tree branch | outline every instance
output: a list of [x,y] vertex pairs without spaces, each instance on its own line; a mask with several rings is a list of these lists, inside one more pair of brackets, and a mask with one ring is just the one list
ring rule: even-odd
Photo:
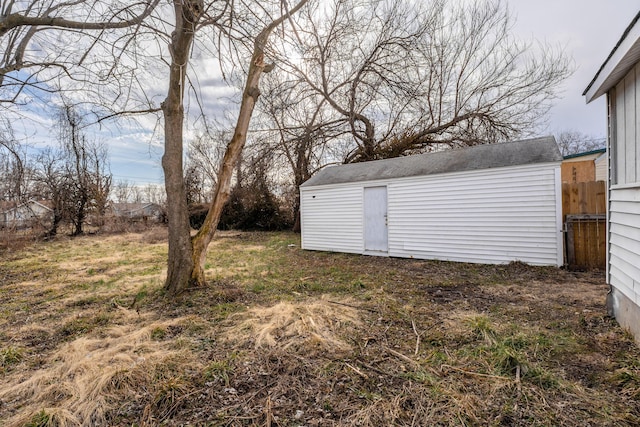
[[29,16],[18,13],[13,13],[0,17],[0,38],[12,29],[24,26],[36,27],[43,26],[55,28],[59,28],[85,30],[94,30],[117,29],[124,28],[138,24],[151,14],[158,4],[160,0],[152,0],[145,8],[141,14],[125,21],[115,22],[87,22],[71,20],[62,17],[42,16]]

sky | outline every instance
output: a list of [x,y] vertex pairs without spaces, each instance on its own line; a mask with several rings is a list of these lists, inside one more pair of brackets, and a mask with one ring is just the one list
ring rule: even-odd
[[[556,48],[562,48],[573,60],[575,71],[562,86],[559,96],[549,113],[547,125],[540,128],[540,135],[557,134],[563,131],[577,131],[598,138],[606,137],[606,109],[604,96],[587,105],[582,93],[617,42],[625,29],[640,9],[640,0],[504,0],[514,18],[513,33],[521,40],[537,40]],[[102,127],[96,131],[96,138],[108,143],[111,160],[111,170],[115,181],[126,181],[141,185],[163,183],[163,177],[161,165],[162,147],[154,117],[145,119],[144,128],[126,122],[116,127],[112,126]],[[210,107],[220,112],[234,90],[222,89],[223,82],[216,79],[203,93],[206,104],[217,104]],[[34,117],[33,122],[37,130],[28,129],[30,143],[43,146],[51,134],[52,123],[50,119]]]
[[575,72],[562,86],[562,93],[550,112],[547,133],[556,134],[565,130],[574,130],[596,137],[606,137],[606,110],[605,97],[601,97],[587,105],[582,94],[625,30],[640,9],[640,0],[507,0],[508,6],[516,20],[513,30],[516,35],[525,39],[533,38],[564,48],[566,53],[574,59]]

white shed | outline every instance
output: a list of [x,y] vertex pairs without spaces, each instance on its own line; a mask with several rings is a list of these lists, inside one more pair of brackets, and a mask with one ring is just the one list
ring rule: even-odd
[[640,12],[633,20],[583,94],[589,102],[603,95],[607,95],[608,115],[608,159],[609,165],[607,235],[607,281],[611,287],[607,300],[609,310],[616,318],[621,325],[629,329],[640,343],[640,29]]
[[301,186],[302,249],[347,252],[359,254],[497,264],[519,261],[535,265],[563,265],[563,247],[561,215],[562,195],[560,168],[562,157],[553,136],[501,144],[476,146],[469,148],[325,168]]

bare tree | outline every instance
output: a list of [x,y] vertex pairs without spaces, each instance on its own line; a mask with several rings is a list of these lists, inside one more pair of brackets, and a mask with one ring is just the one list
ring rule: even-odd
[[34,175],[34,179],[39,187],[42,195],[49,200],[52,206],[53,214],[52,221],[47,232],[47,236],[52,237],[57,235],[60,224],[69,216],[68,203],[72,190],[72,186],[66,168],[66,164],[62,150],[55,150],[51,148],[47,148],[36,157],[36,172]]
[[547,112],[558,85],[570,72],[569,61],[561,54],[547,48],[534,52],[531,45],[520,43],[510,36],[511,21],[506,5],[500,1],[457,2],[438,0],[427,2],[370,0],[363,3],[346,0],[333,0],[330,4],[306,11],[304,28],[292,55],[282,59],[289,70],[326,101],[327,106],[346,119],[352,141],[342,160],[347,163],[399,156],[446,146],[470,145],[503,141],[532,132],[539,119]]
[[166,206],[166,193],[162,185],[152,184],[150,183],[145,186],[143,190],[145,201],[156,204],[162,206]]
[[116,182],[113,187],[112,195],[116,203],[126,203],[130,201],[132,196],[132,185],[126,180],[121,180]]
[[74,224],[74,235],[82,234],[82,228],[86,218],[91,196],[88,172],[89,164],[89,158],[86,135],[81,131],[82,120],[75,110],[69,106],[61,107],[59,117],[60,133],[59,137],[65,162],[65,172],[69,186],[66,201],[68,206],[66,210],[68,219]]
[[230,139],[227,131],[214,131],[209,130],[200,133],[192,140],[189,142],[186,156],[185,179],[185,183],[187,190],[187,197],[189,205],[193,204],[204,203],[208,201],[211,193],[211,189],[215,187],[219,170],[219,165],[224,153],[224,146],[218,142]]
[[133,203],[141,203],[145,201],[145,197],[144,193],[143,188],[137,185],[132,185],[130,189],[130,197],[129,201]]
[[606,148],[606,138],[599,138],[574,130],[566,130],[568,131],[563,131],[557,134],[556,138],[561,154],[565,156],[587,152]]
[[[0,7],[0,106],[7,108],[25,105],[47,99],[52,95],[67,92],[68,96],[63,102],[86,103],[92,99],[116,109],[126,105],[136,81],[135,71],[137,66],[135,55],[139,47],[135,42],[137,36],[148,31],[143,22],[150,19],[160,0],[146,0],[138,2],[91,0],[64,1],[46,0],[4,1]],[[111,180],[106,161],[107,155],[105,148],[95,144],[87,144],[79,132],[79,122],[84,120],[68,107],[65,149],[47,150],[37,158],[38,169],[35,180],[54,203],[54,223],[50,234],[55,234],[60,221],[74,219],[76,233],[80,233],[89,207],[102,215],[106,206]],[[86,176],[89,170],[94,176]]]
[[[274,65],[265,62],[267,44],[272,32],[286,21],[307,3],[307,0],[301,0],[288,11],[285,7],[282,15],[267,22],[263,29],[255,36],[237,121],[233,135],[228,145],[223,158],[209,211],[202,226],[196,235],[189,241],[192,257],[189,261],[182,259],[183,264],[178,265],[170,258],[168,275],[175,274],[173,279],[167,278],[165,289],[171,294],[178,294],[193,285],[201,285],[205,283],[204,270],[208,246],[214,236],[223,207],[229,197],[231,185],[231,178],[237,161],[244,146],[253,110],[260,94],[259,85],[261,75],[272,70]],[[174,229],[177,233],[171,234],[171,216],[178,214],[178,208],[172,212],[172,202],[169,198],[170,193],[182,195],[180,199],[174,201],[185,209],[181,213],[188,214],[182,176],[172,176],[173,180],[167,179],[167,170],[174,172],[181,171],[181,160],[168,158],[166,148],[163,160],[167,190],[170,228],[169,236],[170,256],[173,238],[173,247],[182,249],[172,253],[184,256],[189,250],[185,250],[185,239],[189,237],[188,215],[180,218],[181,224],[174,224]],[[173,143],[167,137],[164,144]],[[189,278],[184,276],[189,271]],[[167,100],[171,98],[171,92]],[[165,118],[167,113],[165,106]]]
[[339,151],[334,150],[349,132],[346,127],[348,120],[330,108],[324,98],[311,90],[293,76],[282,73],[274,73],[265,78],[262,102],[258,105],[262,127],[254,145],[259,157],[272,157],[271,166],[288,168],[292,186],[296,189],[292,206],[293,229],[298,232],[300,227],[299,218],[300,200],[297,188],[321,168],[339,160]]
[[206,193],[203,174],[201,172],[194,163],[188,163],[184,173],[185,189],[187,201],[187,205],[191,207],[194,205],[204,203],[206,199]]
[[103,144],[96,144],[93,148],[90,158],[91,162],[88,172],[90,174],[89,181],[91,186],[92,200],[92,209],[97,221],[96,225],[100,227],[104,225],[104,221],[110,201],[110,195],[112,191],[112,187],[113,177],[109,169],[108,154],[108,148]]
[[60,131],[59,136],[69,191],[66,197],[68,219],[73,223],[74,228],[73,235],[83,234],[83,227],[90,212],[94,212],[99,219],[103,217],[109,194],[111,182],[111,174],[107,172],[108,168],[107,159],[108,153],[105,147],[88,139],[83,131],[83,120],[79,113],[72,107],[67,105],[60,109],[59,119]]
[[27,173],[28,167],[26,153],[15,138],[12,126],[10,122],[0,118],[0,200],[19,202],[23,202],[28,195],[26,189],[28,184]]
[[[195,266],[202,261],[216,226],[206,227],[191,241],[183,176],[183,131],[185,115],[185,89],[194,82],[187,73],[196,34],[203,32],[209,46],[204,53],[225,52],[239,59],[243,45],[251,46],[252,52],[236,131],[229,145],[217,184],[212,211],[207,224],[217,223],[220,209],[228,196],[229,174],[244,143],[253,107],[259,95],[258,84],[260,75],[271,68],[264,60],[265,48],[270,34],[308,0],[302,0],[289,10],[285,1],[275,0],[271,2],[182,0],[172,0],[174,22],[167,21],[166,7],[154,15],[159,0],[151,0],[133,4],[118,1],[82,0],[70,2],[34,1],[27,2],[10,2],[2,5],[0,31],[5,54],[0,65],[2,102],[20,102],[23,91],[29,86],[45,91],[74,88],[87,89],[94,98],[100,97],[115,114],[157,111],[163,112],[165,148],[162,163],[165,176],[169,225],[168,273],[165,287],[170,295],[178,294],[191,284],[204,282],[201,267]],[[153,59],[169,64],[166,98],[158,108],[149,94],[143,95],[140,103],[132,101],[136,89],[145,90],[137,74],[145,59],[138,53],[145,49],[135,38],[144,33],[152,42]],[[27,53],[36,52],[27,48],[39,43],[46,48],[43,52],[27,58]],[[107,58],[101,58],[99,52],[105,52]],[[23,74],[16,73],[17,70],[29,70]]]

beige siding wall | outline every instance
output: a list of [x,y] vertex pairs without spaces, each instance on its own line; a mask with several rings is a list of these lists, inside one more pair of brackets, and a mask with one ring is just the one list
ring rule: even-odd
[[595,160],[595,181],[606,181],[608,174],[608,168],[607,153],[603,153],[602,155]]

